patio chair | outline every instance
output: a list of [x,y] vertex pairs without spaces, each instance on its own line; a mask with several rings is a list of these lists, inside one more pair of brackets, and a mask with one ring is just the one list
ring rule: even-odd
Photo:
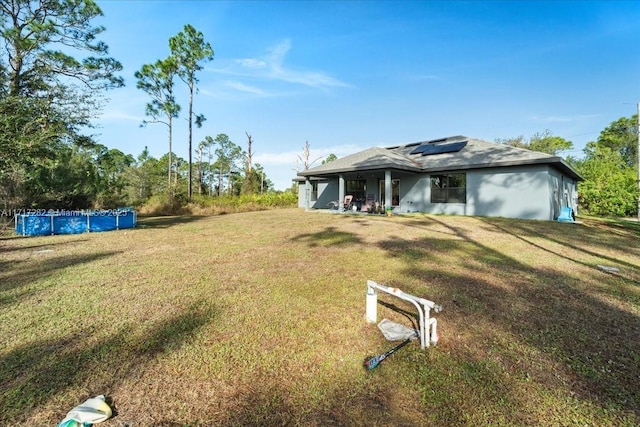
[[375,198],[376,197],[372,194],[368,194],[366,200],[365,204],[363,205],[361,210],[364,212],[368,212],[374,208]]
[[352,207],[353,195],[346,195],[344,199],[344,203],[343,206],[345,211],[352,209]]

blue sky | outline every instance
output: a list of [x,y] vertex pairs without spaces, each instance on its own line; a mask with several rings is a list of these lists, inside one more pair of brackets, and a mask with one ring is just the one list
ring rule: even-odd
[[[215,51],[215,58],[199,74],[199,92],[194,101],[194,110],[207,116],[203,128],[194,130],[194,146],[207,135],[227,134],[233,142],[247,150],[247,131],[253,138],[254,161],[260,164],[280,191],[291,186],[306,140],[312,148],[312,160],[334,154],[340,157],[374,146],[389,146],[454,135],[464,135],[491,141],[523,135],[527,138],[546,129],[574,143],[574,151],[565,153],[579,157],[586,142],[597,139],[599,132],[616,119],[634,114],[640,101],[640,1],[496,1],[492,2],[416,1],[211,1],[97,0],[105,16],[96,22],[108,28],[102,38],[110,47],[110,55],[122,62],[126,87],[108,93],[109,100],[98,122],[98,142],[137,157],[147,145],[154,158],[168,152],[167,128],[159,124],[139,128],[149,97],[137,88],[134,73],[143,65],[169,56],[168,39],[189,23],[202,32]],[[187,121],[184,112],[174,128],[174,153],[187,159]],[[178,83],[183,111],[187,109],[187,89]]]

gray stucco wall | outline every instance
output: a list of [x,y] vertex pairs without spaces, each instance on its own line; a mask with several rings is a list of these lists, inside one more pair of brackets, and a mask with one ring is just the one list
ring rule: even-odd
[[[332,181],[319,181],[318,184],[317,198],[314,200],[310,200],[310,208],[315,209],[326,209],[331,201],[337,200],[338,188],[338,183],[336,179]],[[305,182],[301,182],[298,186],[298,207],[305,208],[306,197],[305,194]]]
[[[435,214],[470,215],[545,220],[556,220],[560,207],[567,206],[567,200],[573,203],[574,210],[577,199],[577,185],[576,181],[563,175],[557,170],[546,165],[532,165],[506,168],[491,168],[462,171],[466,173],[467,203],[431,203],[430,175],[393,173],[391,178],[400,180],[400,204],[395,210],[400,213],[421,212]],[[311,204],[312,208],[325,209],[330,201],[337,200],[338,190],[338,179],[320,182],[318,188],[318,200]],[[367,193],[374,193],[377,199],[379,195],[377,178],[367,180]],[[300,185],[299,207],[304,207],[304,185]]]
[[545,220],[553,219],[552,205],[550,205],[549,180],[548,167],[544,165],[506,168],[484,169],[467,175],[467,202],[469,214],[473,215]]
[[299,182],[298,185],[298,207],[303,208],[305,207],[306,200],[305,191],[305,182]]
[[553,219],[549,203],[549,179],[547,166],[537,166],[510,168],[500,168],[466,171],[467,195],[467,203],[431,203],[430,175],[416,175],[403,177],[400,182],[401,196],[400,212],[421,212],[439,214],[492,216],[531,219]]

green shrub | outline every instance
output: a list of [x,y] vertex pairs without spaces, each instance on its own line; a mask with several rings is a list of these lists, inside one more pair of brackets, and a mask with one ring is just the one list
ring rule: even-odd
[[169,206],[159,206],[158,202],[154,196],[144,205],[147,209],[159,215],[172,215],[189,213],[199,215],[223,214],[256,211],[280,208],[297,207],[297,195],[290,192],[277,193],[272,192],[263,194],[228,195],[214,196],[194,195],[191,202],[187,203],[186,198],[181,201],[182,205],[179,207],[174,204]]

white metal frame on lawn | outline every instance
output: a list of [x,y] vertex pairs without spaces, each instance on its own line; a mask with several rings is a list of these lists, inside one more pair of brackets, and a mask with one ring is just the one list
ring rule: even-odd
[[372,280],[367,280],[366,313],[366,320],[370,323],[377,323],[377,290],[384,292],[397,297],[412,304],[417,308],[419,316],[419,331],[422,349],[428,348],[430,344],[436,345],[438,340],[437,327],[437,319],[430,317],[430,312],[432,309],[436,313],[442,311],[442,306],[424,298],[420,298],[404,292],[397,288],[393,288],[379,284]]

